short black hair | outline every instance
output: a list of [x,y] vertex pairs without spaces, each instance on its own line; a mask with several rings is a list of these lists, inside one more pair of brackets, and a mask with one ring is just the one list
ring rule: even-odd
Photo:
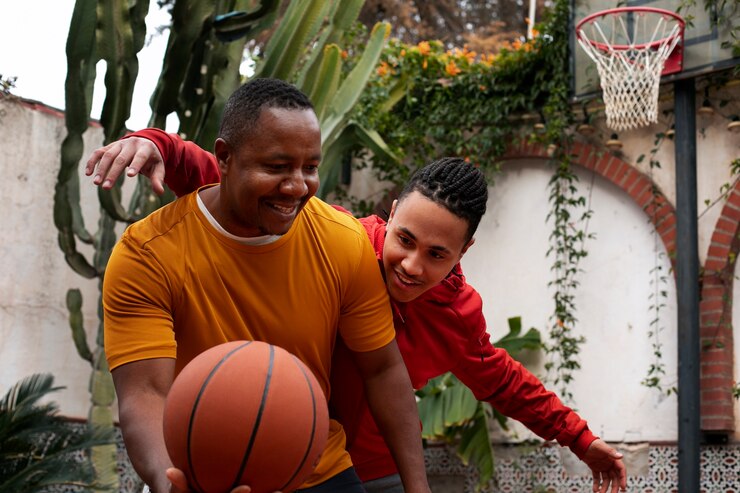
[[399,203],[408,195],[416,191],[432,201],[441,205],[454,214],[468,222],[468,242],[473,236],[485,211],[488,197],[488,186],[484,175],[480,169],[460,158],[454,157],[446,157],[437,160],[425,166],[414,173],[399,195],[398,199]]
[[219,133],[219,137],[234,147],[239,147],[244,136],[249,134],[253,130],[263,108],[276,108],[301,110],[314,109],[312,103],[304,93],[294,86],[280,79],[268,78],[256,78],[240,86],[229,98],[224,106]]

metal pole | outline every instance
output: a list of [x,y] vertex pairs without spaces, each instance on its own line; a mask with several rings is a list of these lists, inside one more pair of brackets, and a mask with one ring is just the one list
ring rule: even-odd
[[675,82],[675,144],[676,166],[676,212],[677,218],[676,265],[678,321],[678,493],[695,493],[700,491],[700,348],[699,321],[699,270],[697,230],[696,142],[695,87],[693,78]]
[[530,0],[529,5],[529,15],[528,19],[529,19],[527,30],[527,39],[533,39],[533,30],[535,22],[536,10],[536,0]]

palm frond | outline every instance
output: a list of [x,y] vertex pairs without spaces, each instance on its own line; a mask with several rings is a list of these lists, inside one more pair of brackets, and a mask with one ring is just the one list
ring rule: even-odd
[[41,404],[40,400],[48,394],[62,388],[53,386],[53,376],[46,374],[35,374],[22,380],[12,387],[0,401],[0,493],[31,493],[50,485],[75,485],[86,491],[106,486],[95,484],[94,473],[88,461],[80,459],[75,453],[83,452],[93,446],[113,443],[112,431],[89,428],[72,428],[58,413],[58,405],[53,402]]

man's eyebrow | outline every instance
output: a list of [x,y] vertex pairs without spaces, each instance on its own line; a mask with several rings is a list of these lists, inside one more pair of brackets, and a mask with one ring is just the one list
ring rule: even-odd
[[[414,240],[418,239],[416,237],[408,228],[401,226],[401,227],[397,228],[412,239]],[[433,250],[440,251],[447,253],[451,253],[451,252],[447,247],[439,245],[433,245],[429,247]]]
[[[278,152],[267,155],[267,158],[274,160],[291,160],[295,157],[293,155]],[[321,161],[322,157],[321,152],[310,157],[310,160]]]

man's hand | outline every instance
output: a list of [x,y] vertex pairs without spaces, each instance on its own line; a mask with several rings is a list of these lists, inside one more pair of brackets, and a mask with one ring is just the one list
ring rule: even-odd
[[[170,493],[186,493],[190,492],[185,475],[182,471],[176,468],[169,468],[166,472],[167,477],[172,485]],[[249,486],[243,485],[237,487],[230,492],[232,493],[250,493],[251,489]],[[274,493],[280,493],[279,491]]]
[[90,157],[85,167],[85,172],[87,176],[93,175],[93,183],[108,191],[126,168],[127,177],[133,177],[140,173],[149,178],[154,192],[160,195],[164,192],[164,186],[165,166],[161,155],[155,144],[150,140],[138,137],[131,137],[110,144],[94,151]]
[[623,455],[609,446],[602,439],[598,439],[591,443],[584,456],[583,460],[591,470],[593,475],[593,493],[616,493],[619,491],[626,491],[626,469],[622,460]]

